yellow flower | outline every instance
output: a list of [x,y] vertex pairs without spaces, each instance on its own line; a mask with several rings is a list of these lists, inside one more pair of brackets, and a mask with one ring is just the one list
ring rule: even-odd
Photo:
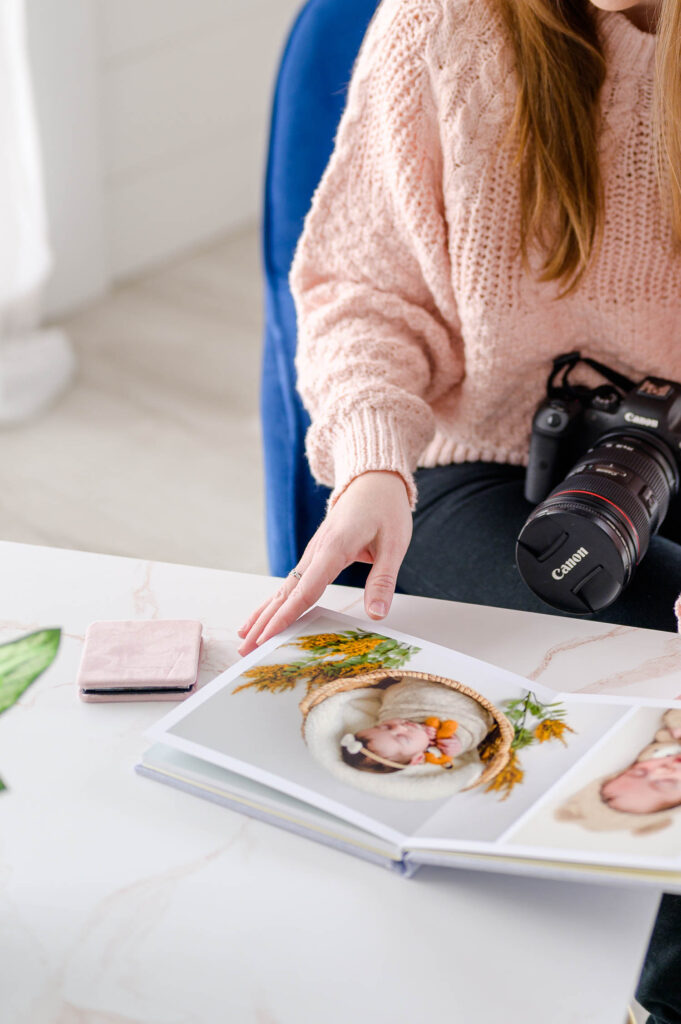
[[351,640],[343,645],[342,650],[344,657],[349,658],[370,653],[374,649],[383,642],[384,638],[379,636],[368,636]]
[[308,635],[297,638],[292,644],[303,650],[310,651],[325,649],[330,652],[342,653],[345,658],[349,658],[369,653],[386,638],[372,634],[367,636],[353,637],[342,634],[318,634],[316,635]]
[[501,800],[503,801],[507,799],[515,787],[523,781],[525,772],[521,769],[516,752],[512,751],[506,765],[491,781],[486,788],[484,792],[497,792],[502,793]]
[[366,665],[358,664],[346,666],[342,663],[322,663],[322,664],[306,673],[307,685],[307,693],[308,693],[326,683],[338,678],[344,678],[356,676],[366,672]]
[[233,692],[233,695],[247,688],[254,688],[258,691],[268,690],[272,692],[282,692],[294,688],[297,680],[297,675],[285,672],[286,665],[272,665],[268,666],[258,666],[248,670],[243,673],[244,678],[253,680],[236,688]]
[[547,719],[537,725],[534,731],[535,738],[541,743],[548,741],[555,738],[561,741],[563,745],[567,745],[563,735],[566,732],[574,733],[574,730],[568,726],[565,722],[555,719]]
[[339,634],[319,634],[315,635],[310,635],[302,636],[293,641],[292,645],[304,650],[313,650],[326,647],[337,646],[343,643],[343,637]]

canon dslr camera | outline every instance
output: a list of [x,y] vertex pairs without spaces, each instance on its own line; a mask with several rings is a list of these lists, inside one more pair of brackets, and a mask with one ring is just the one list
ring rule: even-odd
[[[523,527],[516,545],[517,566],[524,580],[537,595],[557,609],[578,615],[597,612],[611,604],[626,587],[668,511],[671,497],[679,491],[679,465],[681,461],[681,384],[650,376],[636,383],[600,363],[574,352],[556,358],[548,383],[546,400],[539,406],[533,420],[525,492],[526,498],[536,506]],[[581,361],[599,372],[609,383],[592,388],[570,384],[569,374]]]

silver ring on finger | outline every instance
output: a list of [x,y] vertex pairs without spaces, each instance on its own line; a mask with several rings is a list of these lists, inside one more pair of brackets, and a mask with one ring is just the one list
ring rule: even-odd
[[302,577],[302,573],[296,569],[292,569],[289,575],[295,577],[299,581]]

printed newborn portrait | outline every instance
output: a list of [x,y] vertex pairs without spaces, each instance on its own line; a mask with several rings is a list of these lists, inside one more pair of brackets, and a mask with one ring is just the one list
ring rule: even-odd
[[616,773],[595,781],[582,789],[555,811],[558,821],[577,823],[590,830],[603,831],[614,829],[629,829],[635,834],[643,834],[665,828],[673,821],[669,812],[681,805],[681,709],[669,709],[662,716],[660,726],[651,742],[641,750],[635,760]]
[[457,681],[418,672],[383,671],[331,682],[303,699],[300,706],[304,716],[303,734],[311,754],[337,777],[361,789],[398,799],[439,799],[489,781],[507,764],[514,731],[508,719],[484,697]]
[[472,751],[477,753],[477,747],[494,727],[495,723],[490,713],[478,701],[440,683],[409,676],[382,691],[376,724],[353,734],[349,733],[341,738],[341,754],[345,762],[360,770],[384,773],[402,770],[409,765],[436,764],[445,769],[454,769],[456,756]]

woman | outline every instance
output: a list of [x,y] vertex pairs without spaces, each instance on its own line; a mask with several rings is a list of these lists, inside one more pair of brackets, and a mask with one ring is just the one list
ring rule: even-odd
[[[297,364],[300,393],[313,419],[306,447],[313,475],[333,489],[326,517],[292,574],[241,629],[243,655],[287,626],[316,601],[344,567],[356,560],[372,563],[364,594],[367,613],[376,620],[386,616],[396,585],[406,592],[546,612],[552,611],[524,585],[515,567],[515,540],[531,508],[522,495],[531,421],[555,355],[576,349],[636,380],[649,374],[681,382],[681,128],[680,0],[382,0],[356,64],[333,155],[312,203],[290,275],[300,325]],[[596,619],[674,630],[673,607],[681,585],[681,519],[677,502],[622,596]],[[681,1021],[681,907],[666,897],[639,992],[657,1024]],[[587,371],[583,383],[601,383]]]

